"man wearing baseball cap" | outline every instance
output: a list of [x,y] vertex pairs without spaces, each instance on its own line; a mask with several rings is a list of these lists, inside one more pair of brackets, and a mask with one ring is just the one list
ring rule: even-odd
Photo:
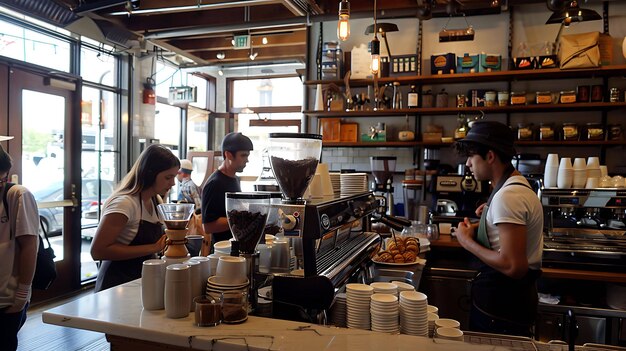
[[509,127],[501,123],[492,121],[480,121],[474,123],[465,138],[455,143],[454,147],[459,155],[467,158],[466,165],[472,172],[477,181],[490,181],[494,187],[487,203],[479,207],[476,212],[480,217],[480,222],[474,225],[467,217],[455,229],[456,237],[462,246],[482,261],[482,266],[472,284],[472,308],[470,314],[470,330],[474,331],[513,335],[531,336],[538,302],[536,280],[540,276],[543,241],[543,209],[537,195],[526,180],[513,166],[511,162],[516,153],[514,146],[515,135]]
[[179,162],[181,162],[181,166],[176,177],[180,183],[179,188],[178,201],[184,203],[191,203],[195,204],[196,209],[201,209],[201,201],[197,185],[193,181],[191,178],[191,175],[193,167],[191,161],[186,159],[184,159]]
[[[22,185],[8,183],[8,177],[12,164],[12,159],[0,143],[0,243],[0,256],[3,262],[0,266],[0,296],[0,343],[5,350],[16,350],[18,343],[17,333],[26,321],[26,313],[31,296],[32,282],[35,270],[38,247],[39,216],[36,202],[32,193]],[[14,137],[0,136],[0,142],[13,139]]]
[[246,136],[238,132],[233,132],[226,135],[222,142],[222,146],[223,162],[219,167],[209,178],[204,186],[202,196],[202,221],[205,233],[211,236],[211,252],[213,249],[213,245],[217,242],[231,239],[232,237],[226,216],[225,199],[226,192],[241,192],[240,180],[235,174],[243,171],[248,161],[248,158],[253,147],[252,141]]

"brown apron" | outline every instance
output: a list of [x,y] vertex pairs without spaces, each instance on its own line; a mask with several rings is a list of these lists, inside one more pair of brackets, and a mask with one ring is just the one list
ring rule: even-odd
[[[155,254],[123,260],[103,260],[100,266],[95,288],[95,292],[103,290],[137,279],[141,277],[142,266],[144,261],[155,257]],[[162,237],[164,230],[161,223],[154,223],[141,219],[139,225],[137,233],[134,239],[129,244],[129,246],[151,244],[155,243]],[[142,203],[140,194],[140,213],[143,213]],[[156,207],[154,207],[153,211],[156,211]]]

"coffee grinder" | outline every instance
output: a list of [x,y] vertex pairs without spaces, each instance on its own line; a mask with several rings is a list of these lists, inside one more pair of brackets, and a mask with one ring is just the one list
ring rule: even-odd
[[387,215],[394,216],[394,205],[393,194],[394,190],[393,185],[393,174],[395,171],[395,167],[397,158],[393,156],[372,156],[370,159],[370,164],[375,181],[373,185],[373,191],[383,193],[387,208]]
[[156,207],[163,219],[167,228],[165,231],[167,238],[167,244],[164,256],[168,259],[178,260],[179,259],[186,260],[189,255],[186,245],[186,236],[188,232],[187,227],[189,221],[194,210],[194,204],[178,203],[180,204],[160,204]]
[[226,213],[229,226],[234,238],[238,243],[240,256],[246,259],[249,284],[249,299],[253,310],[257,305],[257,285],[255,281],[255,275],[258,271],[258,262],[259,254],[256,249],[264,232],[270,207],[270,193],[248,193],[238,192],[236,193],[226,192]]

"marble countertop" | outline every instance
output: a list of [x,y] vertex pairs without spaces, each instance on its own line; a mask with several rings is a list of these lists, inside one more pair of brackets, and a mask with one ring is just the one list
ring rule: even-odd
[[[317,350],[358,350],[362,351],[401,350],[451,351],[466,348],[470,345],[462,342],[402,335],[393,335],[362,330],[323,326],[305,323],[250,316],[246,322],[236,325],[221,324],[215,327],[197,327],[193,325],[194,314],[190,313],[187,317],[178,319],[167,319],[164,310],[152,311],[143,310],[141,303],[141,292],[140,279],[91,295],[85,296],[68,303],[43,312],[43,322],[68,327],[89,330],[130,338],[204,350]],[[485,345],[471,344],[471,350],[508,350],[508,348]]]

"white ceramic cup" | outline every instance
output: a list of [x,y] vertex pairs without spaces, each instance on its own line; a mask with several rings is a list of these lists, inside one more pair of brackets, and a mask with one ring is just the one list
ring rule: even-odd
[[559,164],[559,170],[568,169],[573,169],[571,158],[567,157],[562,157]]
[[212,276],[216,274],[217,270],[217,266],[219,261],[219,257],[223,256],[218,253],[213,253],[208,256],[209,262],[209,275]]
[[246,259],[243,257],[225,256],[221,256],[219,259],[216,270],[216,276],[219,276],[222,283],[228,285],[234,285],[241,284],[245,283],[247,278],[246,273]]
[[551,153],[547,155],[546,162],[546,167],[550,166],[553,167],[558,167],[559,165],[559,158],[558,154],[554,153]]
[[576,170],[586,170],[587,166],[584,158],[575,158],[573,164],[573,168]]
[[190,266],[190,282],[191,286],[190,293],[190,311],[194,311],[195,305],[193,299],[197,296],[203,295],[206,288],[206,281],[202,281],[202,273],[201,266],[200,262],[193,260],[188,260],[182,263]]
[[151,259],[143,262],[141,280],[141,299],[143,308],[147,310],[159,310],[164,308],[165,273],[166,262],[160,259]]
[[207,280],[210,276],[211,269],[210,264],[210,260],[208,257],[202,256],[198,256],[190,258],[190,260],[196,261],[200,263],[201,271],[201,281],[203,281],[205,285]]
[[588,157],[587,162],[587,168],[599,168],[600,166],[600,164],[599,157]]
[[544,187],[549,188],[553,188],[557,187],[558,169],[558,167],[552,166],[546,166],[544,173]]
[[608,169],[606,165],[600,165],[599,168],[600,169],[601,177],[608,176]]
[[578,169],[574,169],[574,173],[572,185],[573,188],[584,188],[587,180],[587,173],[586,169],[582,169],[582,170]]
[[595,177],[591,178],[587,178],[586,184],[585,187],[587,189],[595,189],[599,187],[599,178]]
[[223,240],[225,241],[220,241],[214,244],[214,252],[220,252],[224,253],[228,255],[230,254],[231,246],[231,241],[229,240]]
[[164,294],[166,317],[171,318],[180,318],[187,317],[190,311],[191,297],[191,270],[189,265],[185,264],[172,264],[166,267],[165,284],[165,294]]

